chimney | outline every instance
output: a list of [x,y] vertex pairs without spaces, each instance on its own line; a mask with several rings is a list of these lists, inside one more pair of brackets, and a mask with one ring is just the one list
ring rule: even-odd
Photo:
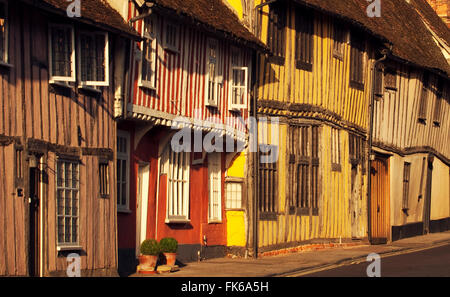
[[450,0],[427,0],[431,7],[435,10],[437,14],[444,22],[450,29]]

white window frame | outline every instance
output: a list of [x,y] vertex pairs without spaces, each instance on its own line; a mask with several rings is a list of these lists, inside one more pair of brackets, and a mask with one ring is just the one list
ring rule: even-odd
[[[82,31],[77,34],[77,45],[78,43],[77,50],[78,72],[78,79],[81,86],[109,86],[109,37],[107,32],[99,31],[87,32],[89,31]],[[82,71],[81,66],[82,68],[81,57],[81,35],[86,35],[94,37],[94,41],[96,35],[103,35],[105,38],[105,47],[104,51],[105,67],[104,72],[105,70],[105,81],[82,81]]]
[[[223,79],[222,58],[222,54],[219,48],[219,43],[217,39],[208,38],[207,47],[207,56],[206,73],[205,90],[206,98],[205,103],[207,106],[218,107],[222,98],[223,90]],[[212,101],[209,97],[209,89],[210,75],[209,66],[213,61],[215,59],[214,63],[215,65],[215,76],[213,80],[214,88],[213,97]],[[214,58],[210,56],[210,50],[211,46],[214,46],[216,50],[216,57]],[[222,93],[218,93],[218,85],[222,83]]]
[[[232,178],[228,177],[225,182],[225,198],[226,196],[225,208],[231,210],[239,210],[243,209],[243,179],[237,178]],[[233,191],[232,192],[230,188],[234,187],[233,186],[239,187],[239,190]],[[236,194],[239,193],[239,196],[235,196],[232,194]],[[236,203],[240,204],[237,206],[233,205]]]
[[[49,71],[50,83],[59,82],[76,82],[76,72],[75,49],[75,34],[73,25],[62,24],[58,24],[50,23],[49,26],[48,46],[49,56]],[[52,45],[52,28],[69,28],[71,31],[72,53],[71,56],[71,76],[54,76],[52,72],[53,70],[53,64],[52,60],[53,56]]]
[[[235,66],[231,68],[230,77],[230,107],[231,110],[238,110],[247,108],[248,92],[248,67],[239,67]],[[233,73],[235,70],[239,70],[245,72],[244,76],[245,82],[244,86],[235,86],[234,84],[233,77]],[[242,103],[241,104],[237,104],[233,102],[233,89],[236,88],[242,88],[244,91],[244,99]]]
[[[168,150],[167,165],[165,167],[167,170],[167,199],[166,203],[167,207],[165,223],[185,223],[190,221],[189,215],[190,199],[190,152],[175,152],[171,149]],[[173,187],[175,172],[178,177],[181,175],[183,179],[176,180],[178,186],[177,193],[181,191],[182,195],[174,197]],[[183,156],[181,167],[176,165],[179,161],[180,156]],[[181,209],[177,209],[180,204]],[[179,187],[181,182],[181,188]]]
[[[122,205],[122,197],[120,196],[122,191],[117,191],[117,202],[121,201],[117,205],[117,211],[120,212],[130,213],[129,202],[129,197],[130,177],[129,179],[130,173],[130,136],[129,132],[121,130],[117,130],[117,138],[121,137],[125,138],[127,142],[126,149],[126,153],[122,153],[117,150],[116,165],[117,167],[117,160],[126,161],[126,198],[125,196],[126,203]],[[117,182],[119,181],[119,176],[117,176]],[[117,183],[115,186],[117,187]]]
[[5,56],[1,57],[0,64],[3,65],[9,65],[9,18],[8,2],[4,0],[0,0],[0,3],[4,4],[5,8],[5,25],[4,48],[4,55]]
[[[222,178],[221,153],[212,153],[208,155],[208,188],[209,192],[208,215],[208,223],[222,223]],[[217,214],[214,214],[214,205],[217,205]],[[216,196],[214,192],[214,187],[217,187],[218,191]],[[213,184],[216,183],[216,185]]]
[[[80,232],[80,215],[79,211],[80,207],[80,171],[79,160],[76,160],[61,158],[56,161],[56,179],[56,198],[58,201],[58,192],[59,190],[63,191],[64,195],[64,202],[63,213],[60,215],[58,212],[58,202],[56,209],[56,218],[57,240],[57,247],[74,247],[79,246]],[[63,170],[62,175],[63,173],[61,184],[63,185],[58,186],[59,177],[58,175],[60,163],[64,163],[64,169],[66,165],[70,163],[72,166],[77,165],[77,175],[76,179],[77,185],[76,187],[70,186],[72,187],[66,187],[64,180],[65,175],[65,171]],[[67,218],[71,219],[76,218],[77,222],[77,235],[75,241],[65,242],[65,238],[66,234],[65,231],[66,227],[65,222]],[[73,215],[72,211],[70,214],[66,214],[66,200],[65,194],[67,191],[71,191],[71,207],[73,202],[73,191],[77,192],[77,198],[78,203],[77,208],[77,214]],[[64,242],[59,242],[59,229],[60,227],[58,218],[62,217],[64,222],[63,229]],[[71,168],[70,176],[73,183],[73,168]],[[73,238],[72,220],[71,225],[70,234]]]
[[[164,27],[163,36],[162,41],[163,39],[163,48],[167,50],[171,51],[175,53],[179,53],[179,42],[180,26],[175,24],[174,23],[170,21],[166,21]],[[174,28],[175,36],[175,45],[169,44],[167,38],[168,27],[172,27]]]
[[[140,47],[141,55],[139,65],[139,69],[138,86],[151,89],[156,89],[156,70],[157,48],[157,42],[156,33],[157,31],[156,26],[157,22],[154,16],[146,17],[142,22],[142,33],[141,35],[144,40],[140,42]],[[142,70],[145,52],[144,54],[145,39],[148,40],[151,47],[152,53],[152,64],[150,68],[153,73],[150,81],[142,79]],[[147,22],[151,22],[151,32],[147,32]]]

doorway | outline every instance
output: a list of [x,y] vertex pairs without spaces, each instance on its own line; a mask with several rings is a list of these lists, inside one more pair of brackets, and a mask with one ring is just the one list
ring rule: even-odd
[[30,216],[29,225],[29,258],[28,260],[29,276],[40,276],[40,217],[41,195],[41,178],[39,164],[39,157],[32,155],[34,156],[30,156],[29,179],[29,218]]
[[137,191],[137,195],[136,220],[136,256],[139,256],[140,252],[140,245],[142,241],[146,239],[147,225],[148,200],[149,188],[149,175],[150,167],[149,163],[141,162],[138,169]]
[[423,234],[427,234],[430,233],[430,226],[431,204],[431,189],[432,185],[433,165],[434,158],[431,154],[428,157],[427,165],[426,184],[425,197],[423,209]]
[[390,220],[389,211],[390,207],[389,186],[389,162],[388,157],[378,154],[377,154],[371,164],[370,172],[371,176],[371,199],[370,203],[371,215],[371,244],[386,244],[389,238]]

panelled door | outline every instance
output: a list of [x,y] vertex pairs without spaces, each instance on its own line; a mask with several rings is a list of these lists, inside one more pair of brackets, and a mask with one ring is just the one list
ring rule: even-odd
[[376,155],[375,160],[371,162],[371,203],[370,207],[371,211],[371,244],[382,244],[387,242],[390,233],[389,208],[390,201],[389,196],[389,163],[387,158],[380,155]]

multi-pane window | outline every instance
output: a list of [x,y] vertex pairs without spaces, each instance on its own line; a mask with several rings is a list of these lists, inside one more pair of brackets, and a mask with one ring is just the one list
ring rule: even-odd
[[436,96],[434,111],[433,116],[433,124],[438,127],[440,126],[441,119],[441,115],[442,103],[443,99],[442,80],[440,79],[438,83],[437,91]]
[[309,210],[312,209],[312,215],[318,215],[319,183],[319,126],[311,125],[313,126],[290,126],[289,163],[290,192],[292,199],[292,206],[298,209],[300,214],[309,214]]
[[331,146],[331,150],[332,170],[335,171],[339,171],[341,170],[340,149],[340,130],[336,128],[332,128]]
[[384,86],[386,89],[397,90],[397,84],[396,86],[397,80],[397,73],[395,69],[391,68],[387,68],[385,69],[384,78]]
[[66,25],[59,25],[51,24],[49,27],[49,51],[50,81],[75,81],[75,61],[74,38],[74,31],[72,26]]
[[125,131],[118,130],[117,135],[117,199],[117,207],[119,211],[129,211],[129,168],[130,164],[129,161],[130,139],[129,133]]
[[213,153],[208,155],[208,165],[209,187],[209,201],[208,222],[220,222],[222,219],[222,193],[221,164],[221,153]]
[[246,108],[247,100],[247,93],[248,71],[248,67],[235,67],[237,66],[231,68],[231,83],[230,81],[231,89],[231,109],[239,109]]
[[157,47],[156,36],[156,23],[155,18],[151,17],[146,17],[143,23],[143,27],[142,34],[143,39],[141,43],[142,56],[140,66],[139,86],[143,87],[152,88],[156,88],[156,51]]
[[358,33],[352,32],[351,37],[351,51],[350,74],[350,86],[355,88],[362,89],[364,88],[364,39],[363,35]]
[[278,162],[270,162],[266,163],[259,163],[259,184],[258,188],[259,196],[259,211],[263,213],[276,213],[278,209],[277,205],[277,201],[278,177],[278,172],[277,168],[278,166]]
[[409,208],[408,204],[409,194],[409,188],[410,172],[411,164],[407,162],[404,163],[403,182],[403,190],[402,209],[404,210],[408,210]]
[[178,52],[178,38],[179,26],[174,24],[170,22],[167,22],[165,27],[165,31],[163,33],[163,45],[165,49],[170,50],[176,52]]
[[222,63],[222,58],[221,53],[217,39],[208,39],[208,45],[207,52],[208,56],[207,67],[207,78],[208,84],[206,85],[207,103],[210,106],[218,106],[219,102],[221,101],[221,97],[223,92],[223,86]]
[[429,92],[428,93],[429,83],[429,76],[427,72],[425,72],[423,76],[423,81],[420,99],[419,106],[418,115],[418,119],[420,123],[426,123],[427,111],[428,100],[428,96]]
[[226,208],[229,209],[241,209],[242,207],[242,181],[235,181],[227,180],[226,183]]
[[268,27],[267,38],[267,45],[275,57],[281,58],[285,58],[285,34],[286,16],[285,7],[277,1],[269,5]]
[[190,160],[190,156],[188,152],[174,152],[169,145],[167,164],[168,189],[167,194],[167,222],[175,222],[179,221],[184,222],[189,220],[189,182]]
[[24,181],[23,162],[23,148],[16,148],[15,151],[15,183],[16,187],[22,186]]
[[312,71],[313,57],[314,46],[313,45],[314,21],[314,15],[312,11],[303,9],[296,9],[296,25],[295,54],[296,64],[297,68],[302,69],[309,71]]
[[363,173],[364,173],[365,169],[365,160],[364,148],[365,144],[363,139],[360,137],[353,134],[349,134],[349,159],[351,164],[355,166],[361,164]]
[[374,92],[376,96],[381,97],[384,95],[383,80],[383,68],[379,66],[378,65],[375,74],[375,88]]
[[78,37],[79,43],[78,61],[79,63],[79,78],[82,85],[99,86],[107,86],[109,83],[109,76],[108,57],[109,53],[108,46],[108,34],[103,32],[80,32]]
[[0,62],[7,63],[8,63],[8,7],[7,2],[1,1],[0,2]]
[[109,166],[107,161],[103,161],[99,163],[99,192],[101,197],[108,197],[110,193],[109,192]]
[[57,208],[57,223],[58,235],[57,237],[58,245],[78,245],[79,207],[79,161],[58,159],[56,166],[56,176]]
[[334,38],[333,41],[333,55],[334,57],[342,60],[344,58],[344,54],[345,46],[347,35],[346,31],[342,26],[341,24],[337,23],[334,24],[333,33]]

